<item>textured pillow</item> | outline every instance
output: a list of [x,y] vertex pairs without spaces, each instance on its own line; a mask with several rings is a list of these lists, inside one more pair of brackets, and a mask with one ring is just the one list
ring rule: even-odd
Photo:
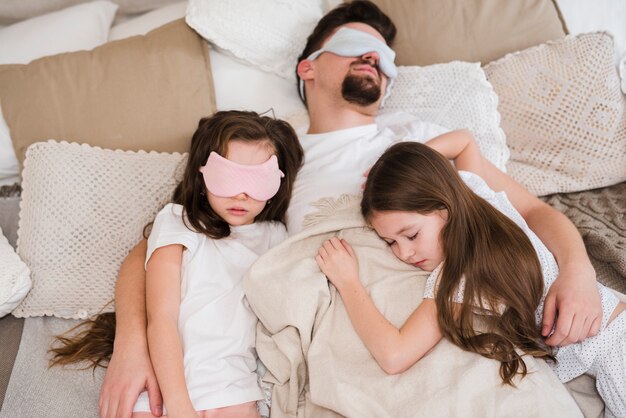
[[28,268],[16,253],[0,229],[0,318],[11,312],[24,298],[30,289],[31,285],[30,272]]
[[498,108],[501,115],[501,125],[506,135],[511,157],[508,167],[509,174],[536,195],[585,190],[608,186],[626,180],[626,99],[620,90],[619,79],[614,66],[612,37],[604,32],[567,36],[562,40],[551,42],[510,55],[488,65],[484,69],[500,100]]
[[295,80],[295,63],[305,44],[307,38],[323,14],[321,0],[261,0],[257,1],[243,0],[190,0],[188,6],[186,20],[189,25],[211,43],[241,59],[263,70],[275,73],[283,77]]
[[[23,172],[23,187],[18,234],[17,253],[30,268],[34,288],[12,314],[19,317],[50,315],[65,318],[85,318],[98,312],[113,299],[117,272],[125,256],[142,237],[143,228],[170,199],[174,188],[184,167],[184,154],[149,153],[103,149],[74,143],[49,141],[32,145],[28,150]],[[110,311],[114,308],[109,304],[106,309]]]
[[498,99],[479,64],[455,61],[450,63],[421,67],[411,66],[399,67],[399,73],[391,94],[381,111],[383,115],[391,112],[402,111],[418,116],[422,120],[431,121],[449,129],[469,129],[474,135],[484,156],[504,172],[509,153],[504,133],[500,127],[500,116],[497,109]]
[[400,65],[427,65],[457,60],[486,63],[503,56],[507,53],[523,49],[546,41],[560,38],[566,35],[552,0],[517,0],[513,1],[489,0],[372,0],[395,21],[398,31],[394,47],[397,54],[396,63]]
[[85,142],[106,148],[132,150],[153,150],[165,152],[186,151],[199,119],[214,112],[214,101],[210,68],[206,42],[191,29],[181,19],[161,27],[144,36],[139,36],[108,43],[88,52],[82,51],[42,58],[27,64],[0,68],[0,95],[4,115],[9,128],[18,159],[22,162],[25,150],[32,143],[49,139]]

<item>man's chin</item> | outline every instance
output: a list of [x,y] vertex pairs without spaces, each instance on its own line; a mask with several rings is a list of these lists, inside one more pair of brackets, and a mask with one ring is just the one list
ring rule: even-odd
[[349,103],[361,106],[369,106],[378,102],[381,97],[381,88],[372,77],[368,76],[361,77],[349,76],[344,81],[342,85],[342,97]]

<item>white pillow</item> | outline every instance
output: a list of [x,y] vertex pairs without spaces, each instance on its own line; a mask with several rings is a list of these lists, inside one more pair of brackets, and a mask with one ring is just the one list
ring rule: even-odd
[[[120,265],[128,253],[142,237],[143,228],[170,199],[184,166],[185,156],[177,153],[136,152],[104,149],[83,144],[49,141],[32,144],[27,151],[24,164],[17,248],[17,253],[30,268],[33,288],[13,313],[17,317],[50,315],[65,318],[81,319],[96,314],[113,299],[115,282]],[[114,308],[108,304],[107,312]]]
[[228,1],[218,0],[190,0],[187,10],[186,22],[208,41],[255,66],[263,70],[271,72],[295,81],[295,66],[298,57],[304,47],[307,38],[323,14],[322,0],[232,0]]
[[287,118],[294,114],[306,114],[306,109],[298,95],[295,81],[286,79],[274,74],[261,70],[254,66],[241,61],[226,53],[211,46],[209,52],[216,99],[216,106],[218,110],[227,110],[231,109],[255,111],[261,113],[273,108],[276,118]]
[[100,0],[74,6],[55,12],[29,19],[4,28],[0,32],[0,64],[25,64],[37,58],[49,55],[80,50],[89,50],[104,43],[108,40],[109,31],[118,6],[112,2]]
[[506,164],[509,157],[509,153],[504,132],[500,127],[500,115],[497,109],[498,98],[479,63],[455,62],[422,67],[414,66],[398,66],[398,75],[390,95],[387,99],[378,119],[379,126],[390,123],[389,118],[393,117],[393,122],[400,122],[391,113],[401,111],[409,113],[423,120],[432,122],[450,129],[468,129],[473,133],[484,156],[502,171],[506,171]]
[[10,185],[19,182],[19,170],[17,158],[14,149],[10,135],[9,129],[2,115],[1,106],[0,109],[0,186],[5,185]]
[[150,31],[165,24],[185,16],[187,4],[187,1],[183,1],[159,8],[135,18],[124,21],[112,27],[109,34],[109,41],[121,39],[137,35],[144,35]]
[[[94,1],[33,18],[0,29],[0,64],[24,64],[41,57],[66,52],[81,50],[88,50],[107,42],[110,28],[118,6],[110,1]],[[19,178],[19,169],[9,132],[3,117],[0,111],[0,185],[16,183]]]
[[22,301],[32,286],[29,268],[24,264],[0,229],[0,318],[13,311],[18,304]]

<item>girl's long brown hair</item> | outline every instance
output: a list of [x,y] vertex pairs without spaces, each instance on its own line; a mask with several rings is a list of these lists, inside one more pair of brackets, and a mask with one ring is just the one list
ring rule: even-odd
[[[447,210],[448,219],[441,232],[441,237],[444,259],[435,300],[438,312],[438,322],[444,336],[461,348],[501,362],[500,375],[505,383],[513,385],[512,380],[516,374],[527,375],[527,367],[517,349],[535,357],[554,360],[550,349],[544,343],[534,315],[542,297],[544,284],[540,263],[529,238],[515,223],[467,187],[453,167],[441,154],[422,144],[405,141],[390,147],[373,166],[368,176],[361,205],[362,215],[369,221],[377,212],[394,211],[406,211],[428,214],[438,210]],[[453,298],[459,287],[462,276],[465,277],[464,300],[459,310]],[[474,316],[475,312],[482,313],[479,324]]]
[[[304,153],[294,130],[287,122],[250,112],[242,111],[221,111],[210,117],[201,119],[191,141],[189,156],[183,179],[176,187],[172,201],[183,206],[185,214],[184,220],[191,229],[217,239],[230,235],[230,227],[212,209],[208,203],[203,177],[199,170],[206,162],[211,151],[226,157],[228,143],[232,140],[249,141],[267,141],[277,158],[279,166],[284,175],[277,193],[254,220],[265,221],[270,220],[284,222],[296,175],[303,162]],[[116,321],[114,313],[103,313],[83,322],[63,335],[57,336],[54,347],[50,349],[52,356],[49,366],[87,362],[84,368],[106,366],[112,355]]]

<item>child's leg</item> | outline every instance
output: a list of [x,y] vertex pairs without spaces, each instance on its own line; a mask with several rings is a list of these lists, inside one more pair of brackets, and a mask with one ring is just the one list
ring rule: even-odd
[[202,411],[198,411],[200,418],[260,418],[260,415],[257,409],[257,405],[256,400],[242,404],[234,405],[226,407],[207,410]]
[[605,418],[620,417],[626,417],[626,312],[622,312],[618,317],[611,321],[609,325],[602,333],[606,333],[604,340],[605,344],[598,357],[590,369],[590,373],[596,376],[596,386],[599,393],[605,403]]

